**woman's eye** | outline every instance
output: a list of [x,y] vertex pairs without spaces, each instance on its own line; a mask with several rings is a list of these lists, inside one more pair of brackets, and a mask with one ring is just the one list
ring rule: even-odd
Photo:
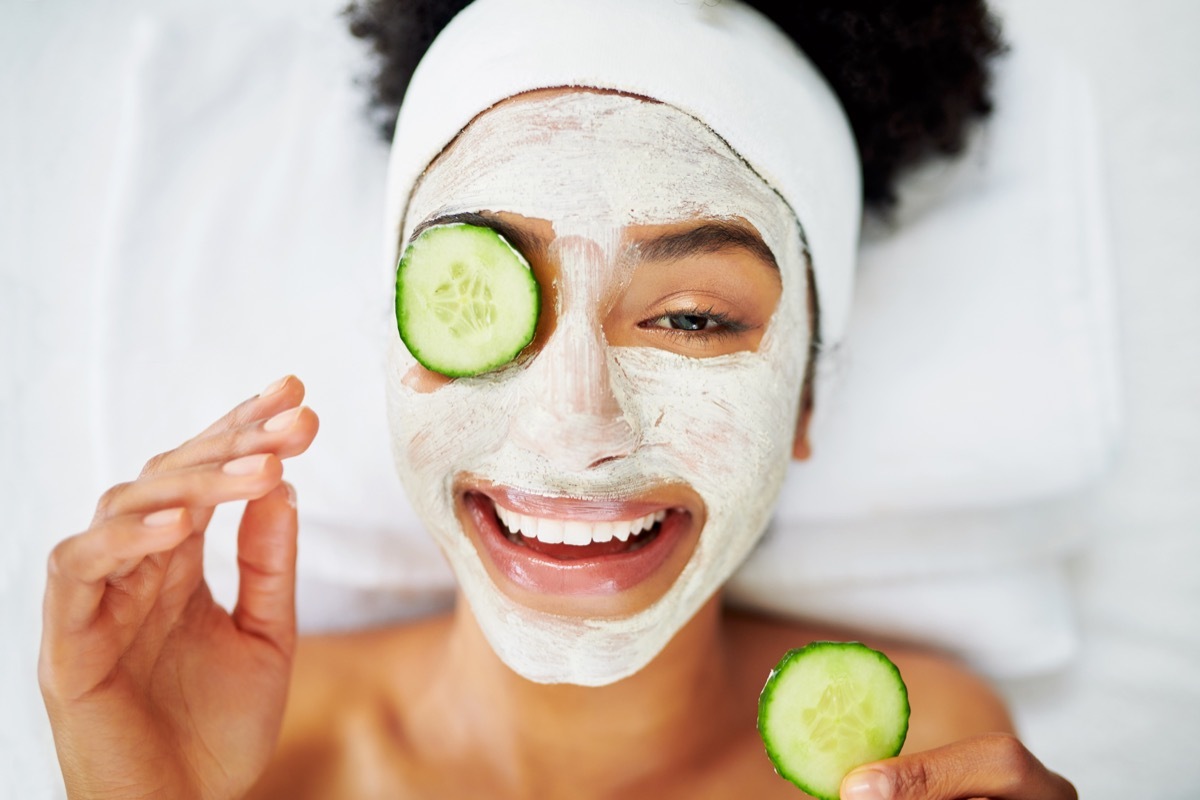
[[703,305],[693,306],[687,305],[681,308],[677,306],[673,313],[664,313],[657,316],[649,316],[636,326],[653,338],[647,343],[686,355],[700,356],[721,354],[743,349],[753,349],[754,342],[749,341],[750,334],[760,326],[748,322],[733,310],[721,310]]
[[727,313],[714,310],[697,308],[653,318],[642,324],[641,327],[659,330],[677,337],[685,337],[691,341],[697,342],[737,335],[748,330],[748,326],[732,318]]
[[654,323],[655,327],[691,332],[708,330],[720,326],[720,322],[711,316],[700,314],[671,314],[658,318]]

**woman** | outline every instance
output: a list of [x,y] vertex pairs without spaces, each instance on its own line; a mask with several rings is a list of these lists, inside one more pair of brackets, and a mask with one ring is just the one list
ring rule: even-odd
[[[820,73],[760,15],[741,5],[610,0],[602,6],[537,0],[479,0],[454,19],[425,58],[404,102],[390,174],[392,245],[408,245],[428,230],[461,222],[497,231],[527,259],[544,298],[533,341],[513,362],[478,376],[451,380],[428,369],[394,336],[388,370],[394,453],[406,489],[455,570],[463,595],[451,614],[412,625],[297,642],[294,623],[295,497],[283,480],[281,460],[304,452],[318,431],[299,379],[287,377],[243,403],[197,437],[151,460],[139,479],[106,492],[91,528],[57,546],[50,563],[40,679],[71,796],[347,796],[486,797],[796,796],[770,769],[754,726],[762,680],[783,651],[812,640],[852,635],[735,613],[721,606],[721,587],[764,530],[789,457],[806,457],[815,346],[843,334],[861,198],[854,133]],[[940,656],[881,641],[907,681],[913,712],[905,754],[848,775],[843,797],[1074,797],[1074,791],[1020,746],[1001,702],[985,684]],[[240,590],[232,615],[215,605],[202,581],[203,533],[215,504],[248,500],[239,535]],[[865,158],[869,197],[886,197],[877,162]],[[888,171],[930,142],[892,151]]]

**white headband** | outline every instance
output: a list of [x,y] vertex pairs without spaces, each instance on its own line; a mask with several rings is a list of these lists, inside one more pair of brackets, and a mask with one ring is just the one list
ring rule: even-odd
[[827,346],[843,337],[850,308],[861,211],[860,171],[853,135],[840,105],[820,74],[789,38],[756,11],[734,0],[714,4],[705,0],[476,0],[452,20],[430,47],[413,75],[399,116],[389,164],[386,228],[389,262],[394,268],[400,244],[418,221],[404,219],[411,192],[428,165],[479,114],[506,98],[536,89],[569,86],[616,90],[652,98],[696,117],[723,138],[791,206],[807,238],[820,305],[820,333]]

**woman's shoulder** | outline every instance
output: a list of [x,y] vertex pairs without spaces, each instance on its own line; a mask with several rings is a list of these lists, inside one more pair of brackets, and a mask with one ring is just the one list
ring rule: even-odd
[[271,765],[248,798],[333,796],[320,787],[343,792],[349,787],[361,787],[363,796],[373,795],[372,786],[395,785],[403,768],[404,736],[404,710],[407,705],[406,687],[417,690],[450,618],[439,616],[411,623],[375,629],[301,637],[297,646],[287,706],[280,737]]
[[770,670],[788,650],[816,641],[859,641],[884,653],[898,667],[907,687],[911,710],[909,730],[904,752],[925,750],[969,736],[990,732],[1013,732],[1013,724],[1004,701],[988,682],[951,654],[933,649],[841,628],[738,611],[730,613],[732,635],[736,637],[734,652],[740,653],[747,669],[755,671],[758,682],[764,683]]
[[903,752],[917,752],[983,733],[1014,733],[1014,726],[1005,702],[992,685],[962,662],[946,653],[883,641],[869,644],[884,652],[898,666],[907,686],[911,711],[908,736]]

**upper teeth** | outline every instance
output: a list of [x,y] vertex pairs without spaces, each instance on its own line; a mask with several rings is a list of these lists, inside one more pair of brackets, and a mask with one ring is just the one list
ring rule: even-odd
[[586,545],[595,542],[607,542],[614,538],[626,542],[630,537],[650,528],[665,518],[666,510],[661,510],[636,519],[619,521],[585,521],[542,518],[518,513],[496,505],[496,511],[500,520],[511,533],[518,533],[528,538],[535,538],[544,543],[553,544]]

